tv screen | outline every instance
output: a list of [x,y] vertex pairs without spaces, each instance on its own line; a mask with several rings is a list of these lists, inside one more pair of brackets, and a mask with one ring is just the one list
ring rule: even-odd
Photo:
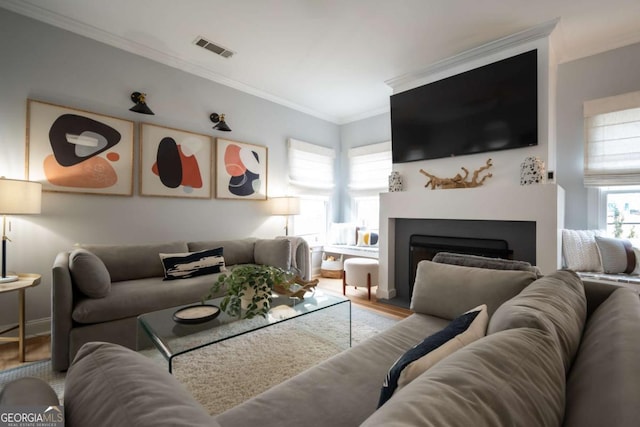
[[393,163],[399,163],[532,146],[538,144],[537,121],[537,50],[528,52],[400,93],[390,96]]

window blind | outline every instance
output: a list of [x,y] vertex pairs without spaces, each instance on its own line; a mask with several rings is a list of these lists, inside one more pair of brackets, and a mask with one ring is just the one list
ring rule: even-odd
[[585,137],[584,182],[585,186],[600,186],[633,185],[640,184],[640,91],[621,95],[584,102]]
[[289,181],[292,185],[306,189],[312,189],[329,190],[333,188],[334,184],[334,168],[335,150],[333,149],[293,139],[289,139]]
[[350,173],[349,190],[383,190],[388,188],[388,178],[392,169],[392,159],[391,142],[383,142],[350,149],[348,153],[350,168]]

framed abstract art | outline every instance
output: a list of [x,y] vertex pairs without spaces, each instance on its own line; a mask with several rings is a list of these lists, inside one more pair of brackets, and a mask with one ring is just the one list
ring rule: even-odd
[[27,175],[29,180],[42,182],[44,191],[131,196],[133,192],[133,145],[134,123],[130,121],[53,104],[29,99],[27,103]]
[[211,198],[212,190],[212,138],[207,135],[150,124],[142,123],[140,127],[140,194],[144,196],[156,196],[194,198]]
[[268,151],[267,147],[217,138],[216,143],[216,198],[227,199],[258,200],[267,200],[267,181]]

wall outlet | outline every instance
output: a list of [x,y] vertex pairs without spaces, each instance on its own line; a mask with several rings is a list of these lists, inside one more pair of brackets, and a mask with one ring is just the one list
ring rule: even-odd
[[555,180],[555,176],[554,171],[548,171],[547,174],[547,181],[551,183],[553,183]]

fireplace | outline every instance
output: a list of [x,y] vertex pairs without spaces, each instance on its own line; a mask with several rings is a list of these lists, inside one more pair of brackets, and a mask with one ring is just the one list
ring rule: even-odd
[[412,294],[413,284],[415,280],[417,266],[420,261],[427,260],[432,260],[435,255],[440,252],[449,252],[474,255],[494,258],[513,259],[513,250],[509,249],[509,244],[507,240],[503,239],[472,238],[462,237],[413,234],[409,240],[409,294]]
[[410,302],[409,243],[411,235],[423,235],[506,240],[514,260],[526,261],[539,267],[543,274],[551,273],[561,266],[561,230],[564,226],[564,190],[555,184],[525,186],[515,185],[489,186],[469,189],[393,192],[380,194],[379,284],[376,296],[381,300],[393,300],[400,298]]

